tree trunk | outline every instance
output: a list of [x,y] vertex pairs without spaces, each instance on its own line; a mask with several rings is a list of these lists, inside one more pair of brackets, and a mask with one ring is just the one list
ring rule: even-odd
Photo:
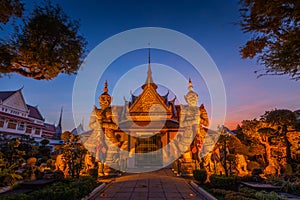
[[261,158],[262,158],[262,162],[265,164],[267,164],[266,161],[265,155],[264,154],[260,154]]
[[271,147],[268,141],[268,137],[266,137],[265,141],[261,140],[260,139],[260,143],[264,145],[266,153],[265,151],[266,158],[266,162],[268,166],[269,165],[271,160]]
[[287,132],[284,133],[284,138],[286,146],[286,162],[289,163],[292,161],[291,152],[291,144],[288,139],[287,134]]
[[271,147],[269,143],[267,142],[266,141],[264,145],[265,147],[266,151],[266,155],[268,166],[270,164],[271,158]]
[[223,166],[225,171],[225,175],[228,176],[227,162],[227,158],[226,145],[227,147],[226,141],[226,137],[224,140],[224,148],[223,146],[224,150],[224,161]]

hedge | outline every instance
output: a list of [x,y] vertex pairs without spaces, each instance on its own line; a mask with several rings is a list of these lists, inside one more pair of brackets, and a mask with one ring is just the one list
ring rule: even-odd
[[210,183],[211,187],[216,188],[223,189],[234,190],[238,190],[238,185],[239,185],[237,181],[237,177],[233,176],[227,176],[217,175],[213,175],[211,176],[210,177]]

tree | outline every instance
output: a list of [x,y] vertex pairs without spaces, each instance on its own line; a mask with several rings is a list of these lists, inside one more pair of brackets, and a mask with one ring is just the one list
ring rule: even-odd
[[49,146],[45,146],[51,142],[47,139],[44,139],[40,141],[41,146],[38,147],[38,158],[40,158],[42,159],[38,161],[43,162],[48,162],[46,161],[50,158],[51,152],[51,150]]
[[51,142],[47,139],[44,139],[40,141],[40,144],[43,146],[45,146]]
[[220,149],[220,155],[221,153],[220,157],[221,163],[225,171],[225,175],[228,176],[227,158],[227,136],[222,134],[221,134],[218,141],[218,145]]
[[272,137],[275,133],[276,132],[273,128],[265,127],[263,128],[258,129],[259,137],[260,135],[259,140],[262,145],[264,145],[265,149],[266,156],[266,160],[268,163],[269,166],[271,161],[272,160],[271,155],[271,150],[270,137]]
[[82,170],[84,166],[84,157],[87,152],[87,151],[84,147],[80,142],[80,137],[79,135],[75,135],[67,131],[62,134],[62,138],[64,139],[64,144],[62,147],[62,154],[66,165],[68,166],[69,172],[71,174],[72,178],[76,177],[78,178],[80,174],[80,170]]
[[278,0],[274,1],[260,0],[240,0],[240,6],[241,4],[240,12],[241,20],[239,24],[244,32],[252,34],[250,40],[242,47],[240,51],[242,58],[251,58],[258,57],[258,63],[263,64],[265,67],[262,72],[258,70],[259,76],[266,75],[289,75],[291,79],[298,80],[300,79],[300,2],[293,0]]
[[21,17],[24,9],[23,4],[18,0],[3,0],[1,1],[0,2],[0,23],[7,24],[11,17]]
[[264,115],[262,116],[261,120],[265,122],[270,124],[270,125],[275,127],[277,132],[279,133],[279,135],[283,137],[286,145],[286,158],[289,163],[292,160],[291,153],[291,144],[289,140],[287,134],[291,131],[295,131],[287,128],[291,127],[293,130],[297,125],[297,121],[296,114],[293,112],[289,110],[283,109],[277,109],[270,111],[266,111]]
[[36,146],[34,138],[33,138],[28,135],[22,135],[20,138],[20,145],[18,146],[18,150],[22,151],[24,154],[24,156],[23,156],[26,160],[30,158],[31,157],[36,157],[36,156],[38,152],[38,147]]
[[31,15],[23,20],[24,24],[17,27],[15,33],[8,39],[10,40],[0,42],[0,74],[6,74],[17,73],[23,76],[33,78],[39,80],[43,79],[48,80],[58,76],[59,73],[72,74],[76,72],[82,63],[85,51],[86,41],[79,33],[79,22],[75,20],[71,20],[62,10],[58,5],[54,6],[47,2],[43,6],[38,6],[32,11]]
[[253,140],[251,145],[249,146],[253,148],[248,149],[251,151],[249,153],[254,155],[258,155],[259,152],[254,152],[253,146],[256,147],[260,146],[257,143],[257,142],[262,145],[264,146],[264,151],[260,152],[266,154],[263,156],[263,160],[268,166],[272,160],[271,155],[271,146],[269,142],[269,138],[273,135],[274,131],[272,128],[266,127],[266,124],[264,124],[260,121],[259,121],[255,119],[253,120],[244,120],[242,125],[243,133],[244,133]]
[[297,130],[297,124],[298,122],[295,113],[289,110],[283,109],[278,110],[277,109],[270,111],[266,111],[264,115],[262,115],[260,120],[251,120],[243,121],[242,129],[245,134],[250,137],[255,141],[257,141],[260,143],[253,142],[256,148],[250,148],[250,154],[258,154],[260,150],[259,149],[260,144],[264,146],[264,156],[265,160],[264,161],[267,165],[265,169],[265,173],[279,173],[283,168],[281,167],[289,165],[293,163],[291,156],[291,143],[292,133]]

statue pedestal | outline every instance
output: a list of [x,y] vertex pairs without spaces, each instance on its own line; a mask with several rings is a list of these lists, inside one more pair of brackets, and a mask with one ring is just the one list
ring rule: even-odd
[[104,173],[106,175],[113,175],[117,174],[117,170],[118,172],[120,168],[120,166],[118,161],[119,159],[113,157],[117,154],[115,153],[110,154],[114,156],[108,156],[110,155],[108,152],[107,157],[105,162]]
[[120,157],[119,153],[118,148],[115,144],[111,144],[108,148],[107,152],[107,156],[105,162],[104,174],[107,175],[117,175],[117,171],[121,170],[120,169],[119,161]]
[[195,168],[196,169],[195,163],[192,159],[191,156],[191,152],[189,152],[191,151],[187,152],[183,154],[183,158],[181,159],[179,159],[179,163],[180,167],[179,165],[180,171],[182,176],[193,176],[193,172]]
[[193,162],[186,162],[182,161],[184,162],[180,162],[180,166],[181,176],[193,176],[193,172],[195,168],[195,163]]

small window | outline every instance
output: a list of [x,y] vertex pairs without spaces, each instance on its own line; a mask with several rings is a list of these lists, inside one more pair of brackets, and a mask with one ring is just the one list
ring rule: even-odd
[[25,132],[30,134],[31,132],[32,134],[32,127],[26,127],[26,131]]
[[36,128],[35,130],[35,134],[38,135],[40,135],[40,131],[41,129],[40,128]]
[[8,123],[8,124],[7,128],[12,129],[16,129],[17,125],[17,122],[12,120],[11,119]]
[[0,127],[4,127],[5,118],[4,120],[4,118],[0,118]]
[[21,131],[25,130],[25,124],[22,122],[21,121],[18,125],[18,130],[22,130]]

